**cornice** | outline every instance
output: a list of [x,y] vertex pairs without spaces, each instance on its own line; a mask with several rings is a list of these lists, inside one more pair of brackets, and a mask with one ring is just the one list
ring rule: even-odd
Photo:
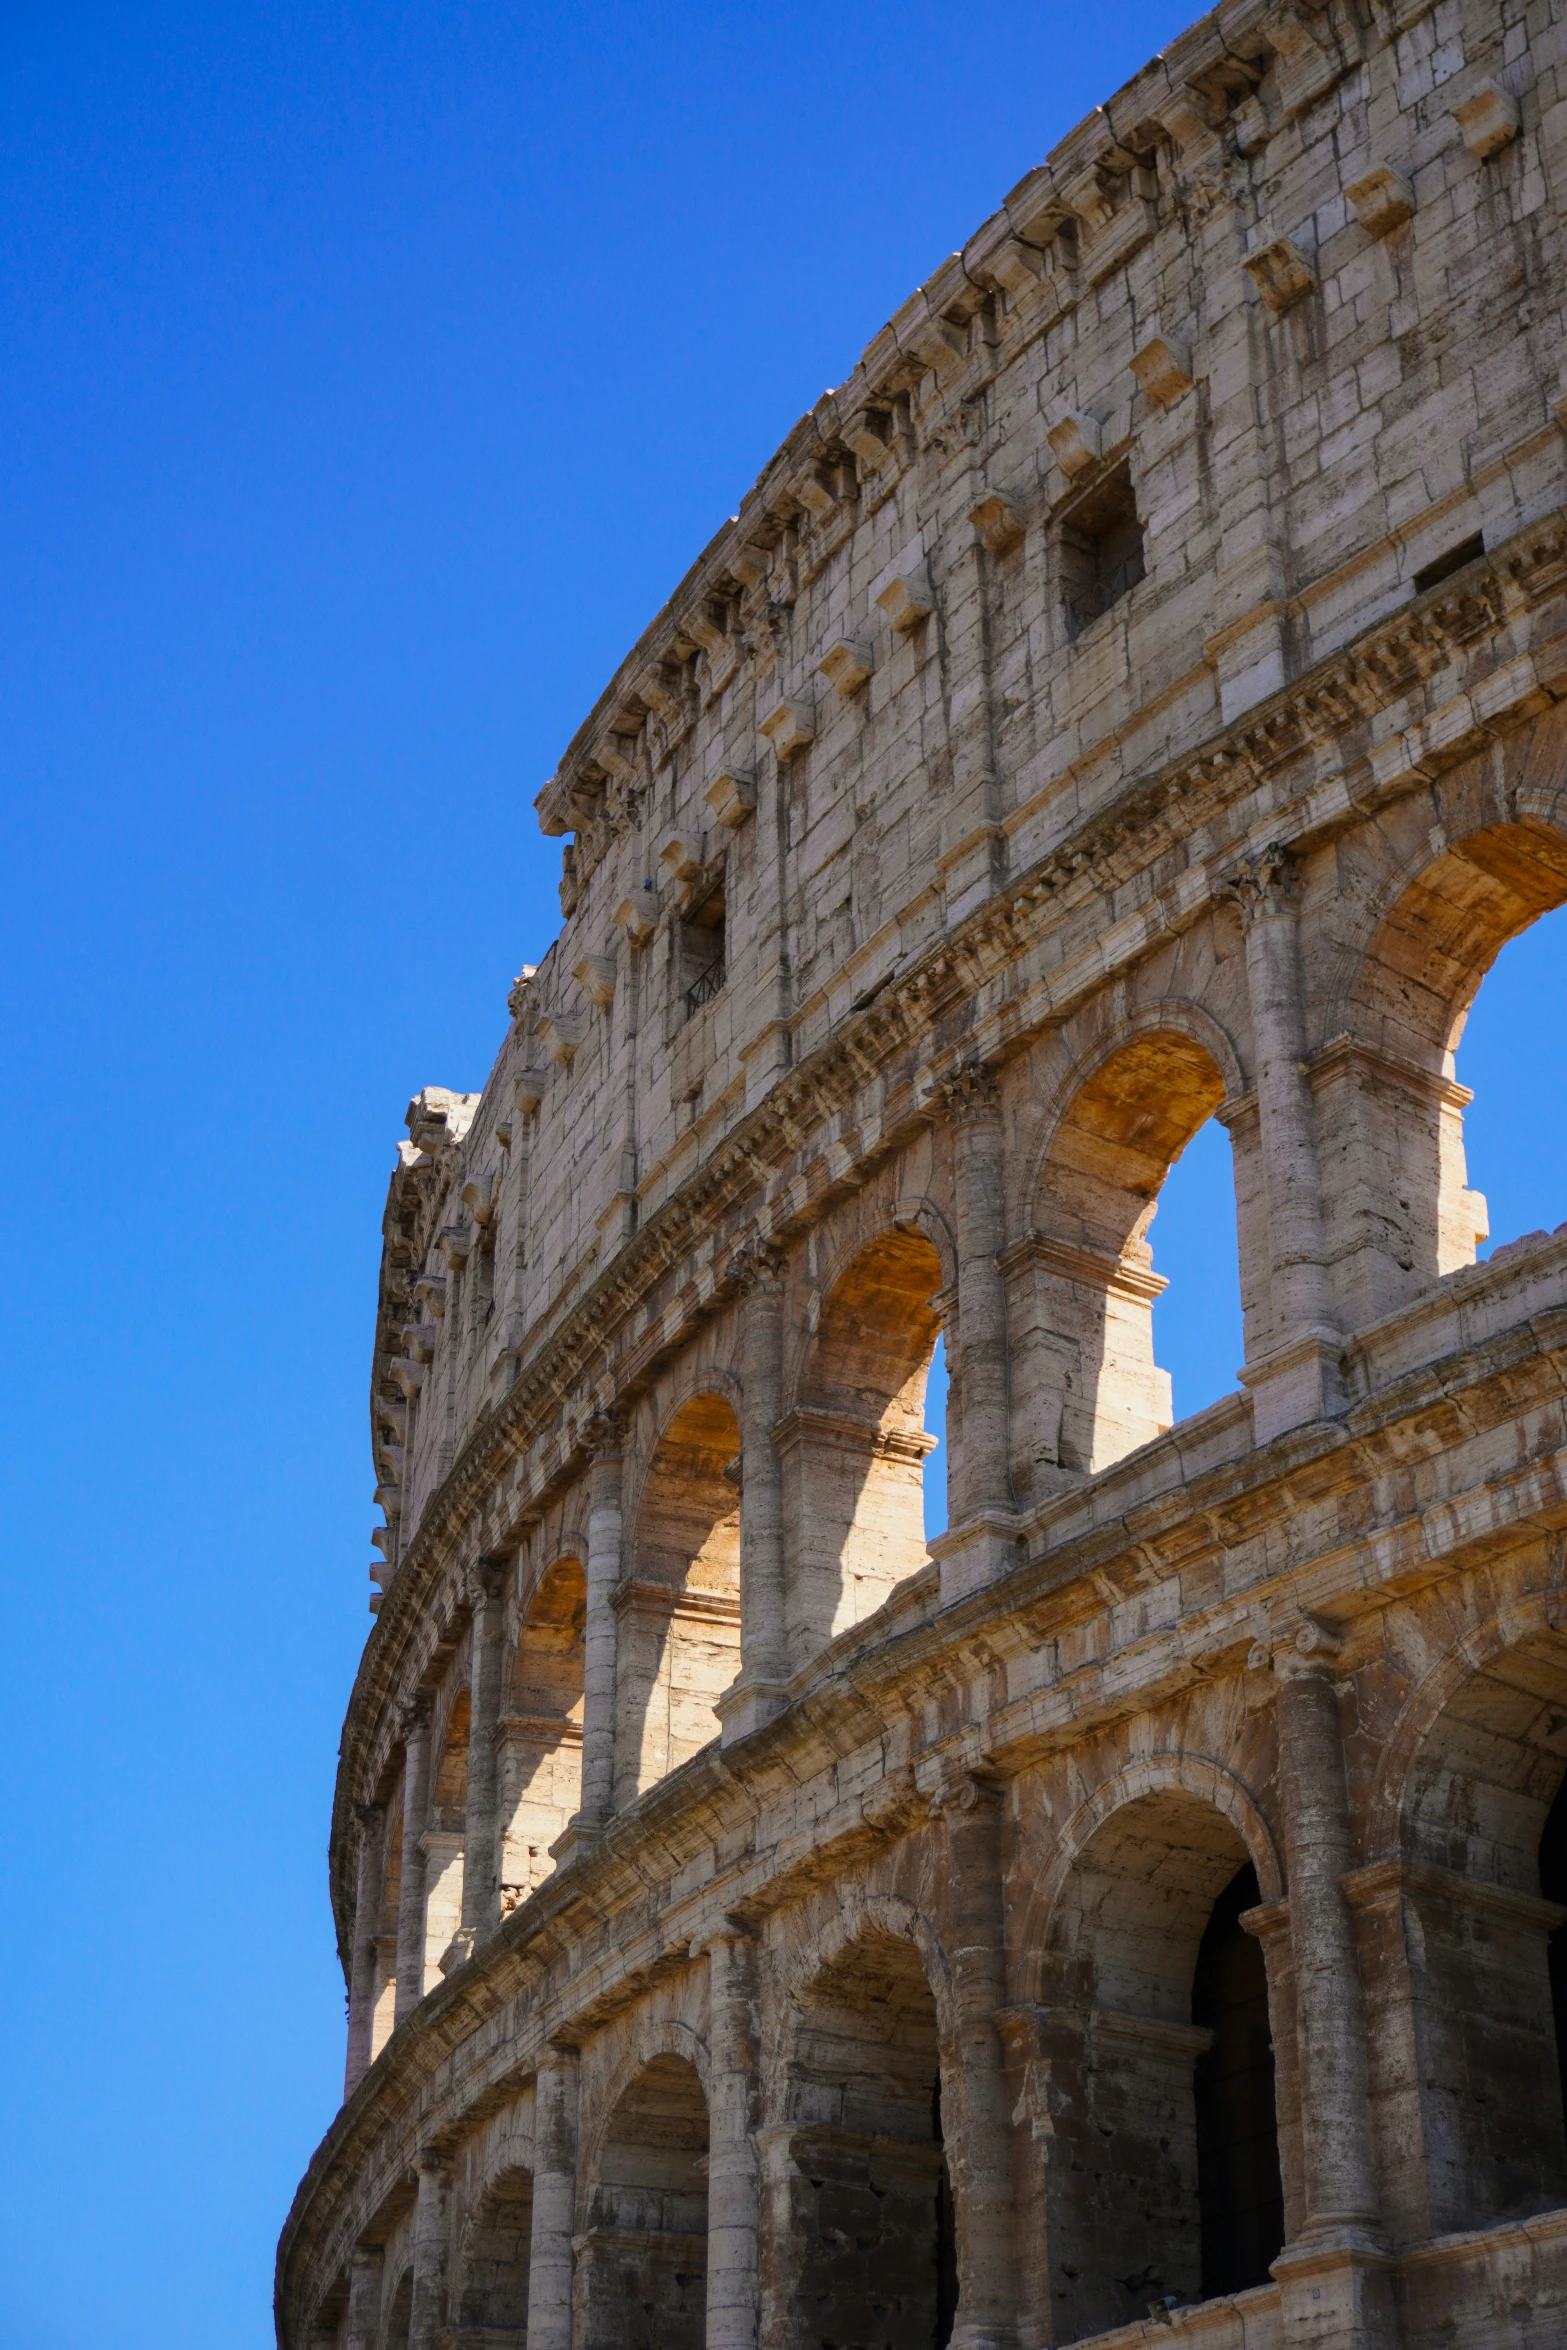
[[[727,1273],[713,1262],[721,1235],[726,1258],[751,1240],[766,1244],[812,1221],[849,1160],[862,1174],[940,1111],[936,1087],[965,1060],[1009,1058],[1107,978],[1101,963],[1068,994],[1037,983],[1026,1011],[1014,1001],[978,1031],[958,1032],[977,995],[1095,895],[1133,880],[1168,853],[1229,818],[1229,833],[1186,867],[1178,921],[1188,925],[1208,906],[1245,839],[1232,822],[1247,800],[1301,760],[1312,767],[1294,801],[1268,807],[1267,836],[1297,848],[1355,821],[1567,691],[1567,636],[1507,664],[1509,696],[1459,695],[1470,723],[1446,728],[1440,752],[1420,721],[1378,742],[1372,722],[1433,681],[1482,637],[1558,598],[1567,583],[1567,516],[1558,510],[1399,610],[1208,740],[1126,787],[924,953],[774,1087],[620,1251],[555,1327],[528,1334],[513,1388],[473,1429],[451,1471],[428,1500],[362,1654],[345,1722],[332,1825],[332,1893],[340,1934],[349,1898],[347,1812],[363,1782],[382,1710],[400,1687],[404,1659],[427,1622],[442,1574],[465,1557],[503,1475],[554,1428],[558,1436],[543,1470],[507,1496],[508,1527],[520,1526],[581,1468],[585,1420],[612,1395],[634,1397],[669,1352],[728,1297]],[[837,1147],[831,1171],[819,1156],[825,1131],[874,1082],[889,1086],[881,1112]],[[731,1220],[760,1191],[759,1173],[802,1158],[814,1141],[819,1161],[779,1191],[790,1203]],[[679,1269],[679,1294],[640,1341],[626,1339],[630,1320]],[[1345,752],[1330,794],[1313,796],[1323,752]],[[900,1085],[894,1064],[927,1039],[932,1047]],[[485,1547],[508,1537],[492,1525]]]

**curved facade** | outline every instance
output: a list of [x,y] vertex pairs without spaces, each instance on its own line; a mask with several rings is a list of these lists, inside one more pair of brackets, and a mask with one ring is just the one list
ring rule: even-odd
[[[1467,1183],[1454,1051],[1474,992],[1502,945],[1567,896],[1567,466],[1561,394],[1567,30],[1558,0],[1240,0],[1202,21],[1063,142],[802,422],[603,693],[536,805],[565,848],[560,938],[510,992],[510,1030],[482,1094],[421,1093],[390,1185],[371,1394],[383,1587],[343,1730],[330,1882],[350,2000],[346,2101],[299,2188],[278,2256],[282,2350],[1020,2350],[1089,2339],[1476,2350],[1567,2339],[1567,1802],[1567,1226],[1474,1259],[1485,1205]],[[1236,1393],[1177,1426],[1153,1344],[1155,1206],[1168,1167],[1211,1115],[1231,1141],[1246,1354]],[[925,1378],[939,1336],[950,1368],[948,1532],[924,1543]]]

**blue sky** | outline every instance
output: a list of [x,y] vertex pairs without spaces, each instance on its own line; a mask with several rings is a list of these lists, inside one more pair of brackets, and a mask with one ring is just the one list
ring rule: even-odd
[[[0,983],[11,1130],[12,1338],[3,1353],[11,1536],[3,1599],[10,2013],[0,2056],[0,2350],[257,2350],[270,2340],[271,2249],[295,2181],[338,2100],[343,2009],[325,1896],[324,1841],[341,1710],[368,1623],[366,1385],[381,1202],[404,1102],[423,1082],[480,1085],[504,1030],[507,981],[553,934],[560,850],[537,836],[530,800],[604,678],[803,408],[846,372],[881,320],[1073,121],[1179,27],[1185,7],[932,6],[835,19],[806,8],[171,5],[7,11],[3,24],[0,426],[0,844],[10,885]],[[1486,1057],[1498,1109],[1477,1105],[1474,1180],[1491,1189],[1499,1234],[1558,1219],[1561,1091],[1538,1084],[1539,1007],[1560,999],[1561,943],[1541,933],[1501,1013],[1477,1012],[1464,1058]],[[1199,1142],[1178,1171],[1153,1238],[1177,1285],[1159,1314],[1183,1409],[1228,1385],[1239,1347],[1224,1321],[1233,1216]]]

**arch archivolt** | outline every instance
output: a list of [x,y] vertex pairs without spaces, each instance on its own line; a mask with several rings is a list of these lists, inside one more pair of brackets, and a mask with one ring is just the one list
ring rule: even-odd
[[1185,1037],[1205,1051],[1223,1083],[1225,1104],[1236,1102],[1247,1092],[1250,1083],[1234,1038],[1227,1027],[1201,1004],[1188,997],[1160,996],[1128,1008],[1114,1000],[1122,991],[1107,991],[1084,1016],[1084,1035],[1075,1022],[1055,1032],[1031,1089],[1041,1098],[1027,1121],[1032,1133],[1017,1154],[1025,1171],[1014,1215],[1020,1228],[1031,1223],[1051,1153],[1078,1094],[1129,1045],[1143,1038],[1163,1033]]
[[531,2087],[515,2102],[490,2118],[482,2130],[467,2140],[464,2149],[463,2188],[470,2221],[494,2190],[524,2172],[531,2177],[535,2168],[533,2101]]
[[628,2039],[593,2085],[591,2119],[582,2133],[579,2157],[582,2177],[591,2180],[598,2174],[610,2132],[623,2101],[640,2076],[658,2058],[675,2057],[690,2065],[700,2083],[704,2100],[711,2099],[711,2068],[708,2044],[696,2028],[681,2017],[642,2017],[630,2027]]
[[1255,1868],[1262,1900],[1273,1901],[1284,1893],[1284,1868],[1273,1828],[1254,1794],[1235,1773],[1204,1753],[1185,1749],[1144,1754],[1122,1765],[1087,1794],[1061,1828],[1049,1858],[1022,1909],[1015,1937],[1020,1967],[1037,1980],[1058,1914],[1059,1899],[1092,1840],[1107,1823],[1147,1796],[1175,1791],[1188,1795],[1220,1813],[1237,1834]]
[[1394,1669],[1402,1662],[1405,1693],[1381,1745],[1365,1815],[1364,1841],[1367,1859],[1393,1856],[1404,1847],[1408,1809],[1421,1760],[1444,1715],[1469,1682],[1527,1643],[1567,1633],[1567,1537],[1556,1535],[1509,1564],[1464,1578],[1459,1587],[1443,1594],[1436,1623],[1427,1631],[1424,1610],[1413,1611],[1414,1621],[1387,1618]]
[[702,1346],[687,1348],[637,1416],[627,1453],[622,1508],[627,1527],[637,1525],[649,1479],[654,1470],[660,1449],[684,1410],[699,1398],[713,1396],[727,1404],[739,1426],[745,1394],[739,1373]]
[[823,1313],[844,1278],[869,1248],[896,1235],[919,1235],[929,1242],[940,1262],[942,1290],[950,1288],[957,1279],[956,1235],[948,1209],[929,1188],[923,1191],[901,1190],[885,1201],[876,1201],[868,1188],[839,1219],[825,1219],[807,1253],[808,1281],[804,1301],[790,1334],[783,1385],[785,1411],[802,1402],[808,1385]]
[[559,1568],[571,1561],[585,1574],[587,1554],[587,1535],[585,1523],[580,1525],[574,1519],[571,1524],[559,1530],[548,1547],[540,1546],[531,1557],[517,1613],[516,1633],[521,1635],[539,1595]]
[[792,2054],[804,2019],[805,2006],[814,1985],[858,1943],[877,1939],[909,1944],[918,1956],[936,2008],[938,2031],[943,2048],[950,2045],[957,2031],[951,1968],[938,1926],[923,1908],[902,1894],[877,1890],[847,1879],[800,1911],[776,1940],[775,2012],[776,2054],[785,2064]]

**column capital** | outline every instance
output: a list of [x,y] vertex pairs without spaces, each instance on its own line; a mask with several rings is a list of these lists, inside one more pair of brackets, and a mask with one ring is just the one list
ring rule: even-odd
[[1270,1670],[1282,1681],[1313,1677],[1332,1679],[1346,1641],[1343,1630],[1328,1619],[1302,1609],[1298,1624],[1292,1629],[1263,1631],[1254,1642],[1247,1657],[1249,1670]]
[[451,2176],[451,2153],[443,2139],[433,2139],[419,2146],[415,2154],[414,2169],[422,2177],[428,2177],[438,2183],[449,2183]]
[[405,1744],[428,1733],[433,1711],[433,1701],[430,1695],[422,1692],[404,1702],[398,1717],[399,1728]]
[[352,2248],[349,2261],[350,2269],[362,2271],[380,2267],[384,2259],[384,2245],[377,2243],[359,2243]]
[[992,1774],[983,1768],[960,1767],[947,1771],[930,1796],[928,1807],[932,1819],[999,1811],[1005,1805],[1004,1785]]
[[743,1295],[779,1293],[783,1285],[786,1260],[781,1250],[757,1235],[741,1244],[730,1257],[727,1276]]
[[583,1427],[583,1439],[591,1461],[619,1459],[625,1436],[624,1416],[617,1406],[611,1405],[592,1414]]
[[959,1063],[939,1076],[933,1085],[931,1098],[945,1117],[954,1122],[975,1123],[999,1120],[1001,1106],[999,1080],[994,1069],[977,1058]]
[[513,1571],[511,1561],[503,1557],[487,1554],[480,1557],[469,1570],[465,1583],[464,1595],[471,1609],[476,1613],[480,1606],[497,1602],[504,1597]]
[[1216,894],[1220,901],[1236,906],[1246,927],[1259,918],[1283,914],[1296,904],[1299,886],[1299,864],[1295,853],[1283,843],[1273,842],[1251,854],[1221,880]]
[[382,1803],[377,1801],[357,1802],[354,1807],[354,1814],[363,1832],[370,1833],[384,1819],[386,1806]]

